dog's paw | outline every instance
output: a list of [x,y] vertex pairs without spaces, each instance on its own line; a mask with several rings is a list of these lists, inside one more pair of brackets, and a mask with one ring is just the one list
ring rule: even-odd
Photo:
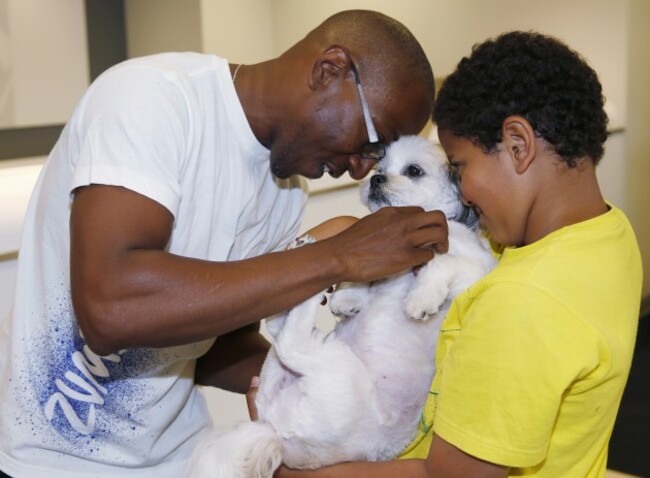
[[365,286],[364,288],[353,285],[354,286],[339,287],[333,292],[329,300],[330,309],[333,314],[343,319],[348,319],[357,315],[363,308],[365,304],[366,294]]
[[330,298],[330,310],[334,315],[343,319],[348,319],[357,315],[361,309],[361,305],[354,300],[348,300],[353,298],[348,294],[338,294],[334,293]]
[[415,288],[407,296],[405,302],[405,311],[408,317],[414,320],[427,320],[439,311],[446,299],[447,294],[439,290],[428,290],[424,288]]

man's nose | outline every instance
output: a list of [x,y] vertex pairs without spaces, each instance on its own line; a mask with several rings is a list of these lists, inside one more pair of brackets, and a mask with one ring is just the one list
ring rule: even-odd
[[348,169],[350,177],[356,180],[361,180],[370,172],[377,162],[377,160],[363,158],[357,155],[349,157],[349,167]]

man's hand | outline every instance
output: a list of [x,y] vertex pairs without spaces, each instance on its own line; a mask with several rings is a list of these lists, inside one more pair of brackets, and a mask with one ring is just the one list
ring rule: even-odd
[[346,281],[365,282],[385,277],[423,264],[432,259],[435,253],[445,253],[448,249],[448,225],[444,214],[439,211],[424,212],[420,207],[386,207],[357,221],[341,232],[326,240],[330,248],[330,253],[344,265]]

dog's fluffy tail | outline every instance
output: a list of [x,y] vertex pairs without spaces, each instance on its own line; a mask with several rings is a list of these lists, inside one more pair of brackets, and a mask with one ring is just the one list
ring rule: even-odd
[[269,424],[257,422],[246,422],[231,430],[220,433],[214,432],[202,441],[195,449],[191,457],[184,478],[272,478],[274,471],[282,464],[282,443],[280,438]]

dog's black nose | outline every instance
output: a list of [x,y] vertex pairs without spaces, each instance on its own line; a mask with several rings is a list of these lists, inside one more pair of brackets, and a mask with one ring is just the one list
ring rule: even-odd
[[385,175],[381,174],[374,174],[370,179],[371,186],[373,187],[377,187],[387,181],[387,177]]

